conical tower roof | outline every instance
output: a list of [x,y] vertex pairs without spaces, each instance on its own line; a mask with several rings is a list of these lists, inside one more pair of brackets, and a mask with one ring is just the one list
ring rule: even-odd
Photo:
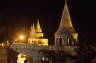
[[32,37],[36,37],[36,29],[34,25],[34,24],[31,26],[30,35],[28,36]]
[[36,33],[36,30],[34,24],[31,26],[31,33]]
[[59,28],[56,33],[57,34],[68,33],[70,33],[73,32],[71,33],[75,32],[75,31],[72,25],[71,19],[68,8],[66,1],[65,2],[65,3],[62,15],[60,24]]
[[41,34],[42,30],[39,22],[39,20],[37,21],[36,32],[40,32]]

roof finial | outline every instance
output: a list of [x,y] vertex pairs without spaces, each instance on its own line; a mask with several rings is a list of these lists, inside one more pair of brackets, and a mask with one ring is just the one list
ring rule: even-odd
[[67,0],[65,0],[65,5],[67,2]]
[[39,18],[37,21],[37,24],[36,28],[37,32],[42,32],[41,25],[40,27]]

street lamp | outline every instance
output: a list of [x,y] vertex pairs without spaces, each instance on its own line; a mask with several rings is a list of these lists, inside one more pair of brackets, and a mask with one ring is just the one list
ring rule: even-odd
[[21,43],[26,43],[27,39],[27,37],[26,33],[22,33],[24,32],[20,33],[21,32],[18,33],[17,33],[14,39],[14,44],[18,43],[16,44]]
[[25,38],[26,37],[22,35],[20,36],[19,37],[20,40],[24,40]]
[[25,35],[21,35],[18,37],[18,41],[21,43],[25,43],[26,39]]

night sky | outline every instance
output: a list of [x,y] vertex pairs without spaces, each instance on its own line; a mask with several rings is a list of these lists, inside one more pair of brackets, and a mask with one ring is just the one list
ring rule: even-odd
[[[54,43],[54,34],[56,31],[58,29],[61,17],[64,5],[64,1],[63,0],[59,1],[61,0],[52,1],[54,0],[47,0],[49,1],[45,0],[40,1],[42,0],[37,1],[35,0],[27,1],[29,0],[25,1],[24,0],[22,1],[6,1],[0,2],[0,41],[9,39],[12,40],[17,36],[15,35],[21,32],[28,33],[29,29],[30,31],[30,27],[34,21],[35,25],[36,23],[36,22],[39,18],[40,22],[40,23],[44,33],[45,33],[45,37],[49,38],[49,42],[50,44]],[[95,1],[81,0],[68,0],[68,2],[67,2],[71,17],[73,25],[76,30],[79,34],[79,41],[83,43],[90,44],[90,43],[92,44],[94,43],[95,45],[96,39],[95,41],[96,32],[95,34],[96,30],[95,30],[96,25],[95,20],[96,22],[96,6]]]

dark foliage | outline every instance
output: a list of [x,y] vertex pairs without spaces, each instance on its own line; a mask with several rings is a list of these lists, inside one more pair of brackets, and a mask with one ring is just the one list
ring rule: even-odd
[[42,61],[44,63],[51,63],[49,62],[56,63],[92,63],[96,62],[96,47],[92,45],[87,45],[83,44],[85,45],[81,45],[76,49],[75,50],[77,53],[77,55],[71,55],[65,52],[66,51],[54,50],[40,50],[40,52],[43,56],[44,55],[45,60],[47,57],[48,58],[47,62],[46,60]]

